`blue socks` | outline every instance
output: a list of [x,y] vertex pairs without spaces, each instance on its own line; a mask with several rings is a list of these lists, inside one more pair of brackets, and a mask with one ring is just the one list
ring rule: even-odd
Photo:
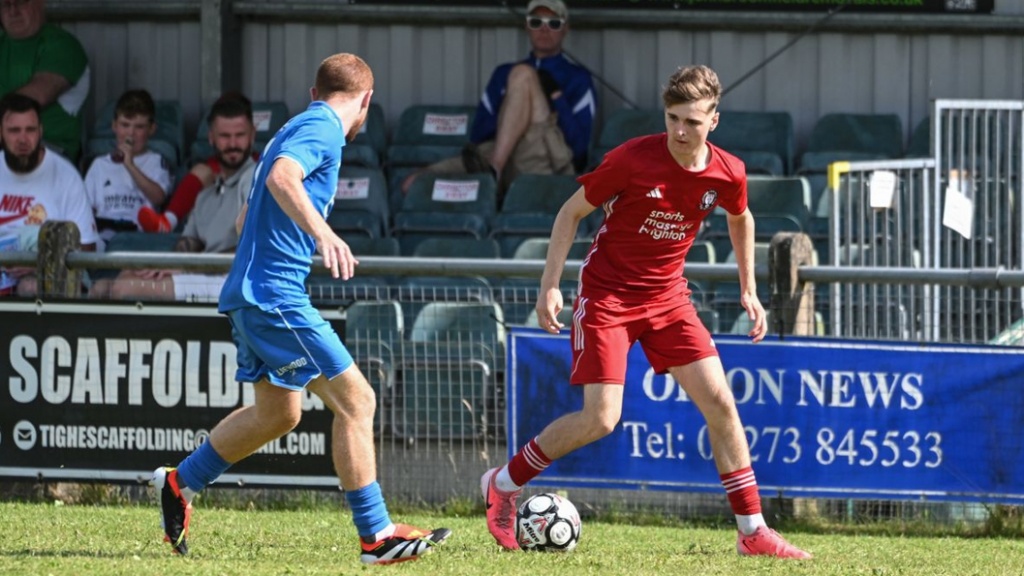
[[381,531],[388,527],[391,523],[379,484],[376,481],[355,491],[346,491],[345,495],[353,514],[353,520],[360,537],[374,537]]
[[195,492],[199,492],[214,481],[231,466],[215,450],[207,440],[178,466],[178,474],[188,488]]

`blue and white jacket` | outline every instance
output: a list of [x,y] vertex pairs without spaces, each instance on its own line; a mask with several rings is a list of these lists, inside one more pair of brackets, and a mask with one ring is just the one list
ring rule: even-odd
[[520,63],[528,63],[538,69],[547,71],[558,84],[563,94],[551,104],[557,115],[557,121],[567,143],[573,152],[574,164],[578,172],[585,167],[596,111],[596,97],[591,75],[588,70],[570,61],[563,53],[545,58],[536,58],[532,54],[520,62],[502,64],[494,70],[476,112],[471,133],[471,142],[478,143],[494,139],[496,134],[498,114],[505,95],[508,76],[513,66]]

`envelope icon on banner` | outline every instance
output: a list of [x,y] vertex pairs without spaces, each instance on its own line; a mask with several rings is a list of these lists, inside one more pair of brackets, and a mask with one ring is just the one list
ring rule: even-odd
[[16,423],[13,430],[14,434],[14,444],[20,449],[25,450],[29,450],[33,448],[36,442],[37,436],[35,426],[29,421],[23,420]]

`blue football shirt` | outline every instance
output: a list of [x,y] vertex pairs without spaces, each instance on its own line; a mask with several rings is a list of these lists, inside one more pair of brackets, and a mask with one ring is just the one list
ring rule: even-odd
[[315,208],[326,218],[333,207],[346,132],[338,115],[325,102],[315,101],[303,112],[289,120],[266,145],[256,170],[248,200],[248,210],[233,263],[220,295],[219,312],[254,306],[266,311],[287,304],[301,305],[309,302],[305,284],[316,248],[314,239],[284,212],[267,188],[266,180],[273,163],[280,158],[288,158],[301,165],[304,175],[303,184]]

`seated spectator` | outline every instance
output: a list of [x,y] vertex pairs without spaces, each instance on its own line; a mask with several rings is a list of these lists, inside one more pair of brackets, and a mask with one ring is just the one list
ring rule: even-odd
[[[174,230],[180,222],[184,222],[192,210],[200,191],[212,184],[221,172],[222,168],[219,155],[215,153],[204,161],[193,166],[177,185],[163,213],[144,205],[140,210],[138,221],[145,232],[168,232]],[[239,92],[227,92],[211,108],[207,118],[207,123],[211,128],[218,117],[241,119],[252,118],[252,106],[250,100]],[[213,148],[217,149],[217,138],[239,138],[238,134],[216,134],[212,128],[207,133],[208,141]],[[229,100],[237,100],[241,105],[223,105]],[[258,161],[260,151],[253,151],[252,158]],[[242,123],[236,122],[231,124],[237,129]]]
[[[253,123],[251,103],[244,96],[234,95],[220,98],[212,107],[210,128],[216,157],[221,171],[216,180],[197,195],[194,208],[185,224],[184,230],[175,247],[177,252],[233,253],[239,240],[236,225],[251,188],[253,175],[256,165],[252,152],[256,131]],[[99,280],[93,284],[89,297],[102,299],[167,300],[217,302],[226,275],[213,275],[167,270],[124,270],[116,278]]]
[[4,29],[0,34],[0,95],[14,91],[32,98],[42,105],[41,121],[45,129],[46,146],[77,163],[81,146],[81,119],[78,114],[88,95],[90,86],[90,72],[87,56],[80,42],[70,33],[45,21],[45,0],[3,0],[0,4],[0,20]]
[[[434,173],[493,172],[503,191],[520,173],[571,174],[585,168],[595,113],[596,100],[591,75],[587,69],[569,60],[562,51],[562,45],[568,31],[568,10],[563,0],[531,0],[527,9],[526,27],[532,49],[531,54],[521,62],[502,64],[493,71],[475,115],[470,138],[474,144],[465,148],[461,157],[443,160],[424,169]],[[419,173],[413,173],[401,185],[405,193]]]
[[[17,93],[11,93],[0,99],[0,142],[3,148],[4,161],[0,166],[0,238],[23,237],[49,220],[73,221],[78,227],[83,251],[95,251],[98,238],[94,220],[79,172],[67,159],[49,150],[42,144],[44,133],[41,123],[41,107],[33,98]],[[19,296],[34,296],[38,292],[34,268],[15,268],[7,270],[8,279],[17,281],[16,290]]]
[[109,154],[95,158],[85,175],[85,188],[94,212],[101,239],[105,242],[119,231],[141,231],[137,217],[141,206],[161,206],[164,202],[171,185],[171,176],[165,161],[159,153],[147,149],[148,140],[156,131],[156,105],[150,94],[144,90],[128,90],[117,100],[112,127],[115,137],[115,147]]

